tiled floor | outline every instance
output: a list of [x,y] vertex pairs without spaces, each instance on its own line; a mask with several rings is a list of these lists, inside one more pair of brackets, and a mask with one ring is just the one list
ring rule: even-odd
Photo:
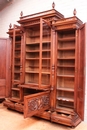
[[77,127],[73,129],[69,127],[61,125],[54,123],[52,123],[49,121],[38,118],[33,117],[24,119],[23,114],[21,114],[17,112],[9,110],[5,107],[4,107],[2,103],[0,105],[0,130],[87,130],[87,123],[81,122],[83,123],[80,123]]

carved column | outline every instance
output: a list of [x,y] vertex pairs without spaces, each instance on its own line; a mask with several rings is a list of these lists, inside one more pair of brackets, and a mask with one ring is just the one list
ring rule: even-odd
[[51,80],[51,111],[53,111],[55,106],[54,101],[55,103],[55,92],[54,94],[55,90],[55,49],[56,51],[55,44],[55,29],[54,26],[51,30],[51,34],[52,40],[51,38],[52,46],[52,55],[51,53],[52,57],[52,63],[51,74],[52,74],[51,77],[52,75]]

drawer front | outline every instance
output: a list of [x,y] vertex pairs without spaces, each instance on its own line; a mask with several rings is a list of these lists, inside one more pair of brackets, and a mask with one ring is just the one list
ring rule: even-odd
[[24,96],[24,116],[25,118],[28,117],[32,116],[41,112],[50,108],[50,92],[48,91],[44,92],[42,92],[34,94],[28,95],[29,96]]
[[50,120],[51,116],[51,112],[49,111],[45,111],[43,112],[35,115],[35,116],[45,119]]
[[70,126],[72,126],[72,119],[67,117],[68,116],[63,116],[59,114],[56,114],[55,111],[52,115],[51,113],[51,121],[62,124]]

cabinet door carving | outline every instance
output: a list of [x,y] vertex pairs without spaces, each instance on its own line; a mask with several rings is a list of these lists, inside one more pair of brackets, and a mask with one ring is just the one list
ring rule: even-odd
[[29,95],[24,97],[24,116],[25,118],[31,116],[32,116],[41,112],[50,108],[50,92],[48,91],[46,92],[42,92],[35,94]]

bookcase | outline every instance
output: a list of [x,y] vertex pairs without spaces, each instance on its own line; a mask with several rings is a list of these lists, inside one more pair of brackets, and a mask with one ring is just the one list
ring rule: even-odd
[[[86,30],[86,22],[84,25],[81,20],[75,16],[67,18],[65,18],[62,14],[57,11],[53,8],[54,9],[46,11],[30,15],[25,16],[21,16],[19,21],[17,21],[21,26],[15,25],[14,27],[9,29],[8,33],[12,40],[12,47],[11,66],[12,64],[11,71],[11,94],[8,99],[4,100],[4,105],[9,108],[23,113],[25,118],[33,115],[42,118],[58,123],[74,127],[78,125],[84,118],[84,94],[85,90],[84,86],[84,82],[85,74],[84,76],[85,58],[85,48],[86,34],[85,36]],[[81,56],[81,52],[82,54],[84,56]]]

